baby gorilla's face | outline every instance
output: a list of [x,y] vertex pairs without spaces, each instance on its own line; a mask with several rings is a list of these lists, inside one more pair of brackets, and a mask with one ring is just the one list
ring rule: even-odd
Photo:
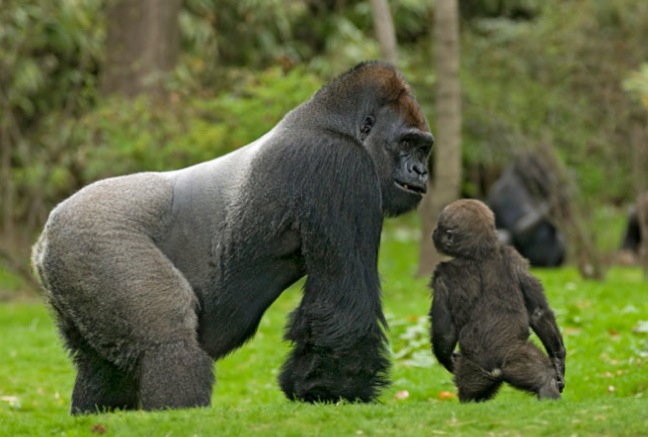
[[448,227],[439,221],[438,225],[434,230],[432,236],[433,241],[434,245],[438,252],[444,255],[448,255],[452,256],[452,252],[455,234],[457,230]]
[[489,252],[496,245],[497,239],[494,222],[494,216],[491,210],[482,202],[471,199],[463,199],[454,202],[444,208],[439,217],[438,224],[433,233],[432,238],[437,251],[442,254],[455,257],[478,258]]

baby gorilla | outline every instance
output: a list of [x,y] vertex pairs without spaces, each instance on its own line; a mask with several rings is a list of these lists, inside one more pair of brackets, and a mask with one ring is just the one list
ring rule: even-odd
[[[437,251],[454,259],[438,265],[432,279],[433,299],[430,312],[432,349],[439,362],[454,375],[460,402],[484,401],[493,397],[504,381],[517,388],[534,393],[540,398],[559,399],[564,386],[565,348],[552,311],[549,307],[541,283],[528,272],[528,262],[511,247],[498,242],[493,212],[481,201],[464,199],[446,206],[441,213],[432,237]],[[535,331],[549,354],[550,359],[536,346],[529,341],[529,326]],[[458,341],[459,352],[454,351]]]

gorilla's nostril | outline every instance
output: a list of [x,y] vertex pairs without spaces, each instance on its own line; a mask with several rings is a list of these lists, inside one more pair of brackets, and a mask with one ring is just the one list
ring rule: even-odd
[[414,165],[412,169],[413,171],[419,175],[424,176],[428,175],[427,174],[427,171],[424,165],[420,165],[420,164],[418,165]]

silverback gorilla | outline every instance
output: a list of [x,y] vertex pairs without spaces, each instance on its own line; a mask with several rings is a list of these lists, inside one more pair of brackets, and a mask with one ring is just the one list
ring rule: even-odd
[[[527,271],[528,263],[511,247],[498,242],[493,213],[483,202],[465,199],[451,203],[443,210],[433,235],[434,244],[439,252],[455,258],[438,265],[432,280],[433,298],[430,314],[432,349],[439,362],[454,375],[460,401],[484,401],[493,397],[504,381],[517,388],[534,393],[540,398],[559,398],[564,385],[565,359],[565,348],[553,314],[547,302],[540,282]],[[529,325],[535,331],[549,354],[550,359],[537,347],[529,341]],[[455,353],[457,341],[461,349]]]
[[263,313],[288,286],[307,274],[302,301],[291,315],[285,338],[295,345],[278,379],[287,398],[311,402],[372,401],[387,383],[389,369],[377,261],[383,217],[397,215],[416,207],[427,188],[426,160],[434,142],[429,127],[406,81],[391,65],[374,61],[360,64],[320,89],[311,99],[290,112],[265,136],[228,155],[178,171],[133,174],[92,183],[55,207],[33,251],[32,260],[56,316],[62,335],[78,370],[70,407],[73,414],[122,409],[184,408],[210,405],[213,382],[212,363],[239,347],[254,335]]

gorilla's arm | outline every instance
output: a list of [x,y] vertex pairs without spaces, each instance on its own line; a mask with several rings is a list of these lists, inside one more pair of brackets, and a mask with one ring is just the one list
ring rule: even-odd
[[543,344],[553,363],[559,376],[559,381],[564,388],[565,361],[566,353],[562,336],[557,325],[553,311],[550,309],[541,284],[538,279],[534,277],[525,271],[520,272],[520,284],[523,292],[525,304],[529,315],[530,325]]
[[[387,385],[387,371],[389,366],[384,329],[386,323],[382,312],[377,260],[382,222],[380,189],[369,156],[353,144],[341,142],[317,149],[303,165],[304,173],[315,180],[328,180],[327,184],[304,184],[303,213],[298,219],[302,253],[308,275],[301,304],[292,314],[286,336],[295,346],[279,377],[281,388],[288,398],[314,402],[336,402],[342,399],[353,401],[371,401],[377,396],[381,387]],[[323,159],[318,153],[333,154]]]
[[441,274],[435,273],[432,283],[434,294],[432,305],[430,312],[431,324],[431,335],[433,352],[438,360],[449,372],[453,373],[454,369],[454,361],[453,357],[454,351],[458,338],[455,325],[453,324],[450,312],[447,305],[448,291]]

